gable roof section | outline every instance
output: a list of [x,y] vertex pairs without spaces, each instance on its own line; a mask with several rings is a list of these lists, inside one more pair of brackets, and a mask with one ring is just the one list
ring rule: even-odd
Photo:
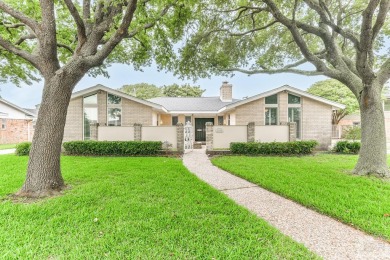
[[[35,117],[37,117],[38,116],[34,113],[18,106],[4,99],[0,98],[0,102],[1,102],[18,111],[24,113],[28,116]],[[4,116],[8,114],[4,113],[1,113],[0,111],[0,115],[4,115]]]
[[238,101],[238,99],[236,99],[231,102],[222,102],[220,97],[158,97],[156,98],[149,99],[149,101],[159,104],[165,107],[170,113],[191,112],[216,113],[221,109],[227,105],[232,103]]
[[159,104],[154,103],[147,100],[142,99],[132,96],[120,91],[113,89],[110,88],[100,84],[98,84],[98,85],[87,88],[83,90],[78,91],[72,94],[71,99],[84,96],[90,94],[91,94],[100,90],[102,90],[114,95],[140,103],[144,105],[149,106],[158,110],[163,110],[161,111],[167,112],[165,108]]
[[261,98],[276,94],[282,91],[286,91],[292,94],[294,94],[312,99],[332,106],[334,108],[340,109],[344,109],[346,106],[342,104],[320,97],[290,86],[288,85],[283,85],[283,86],[261,93],[243,100],[238,101],[230,104],[220,110],[219,112],[221,112],[225,110],[229,110],[241,105],[257,100]]

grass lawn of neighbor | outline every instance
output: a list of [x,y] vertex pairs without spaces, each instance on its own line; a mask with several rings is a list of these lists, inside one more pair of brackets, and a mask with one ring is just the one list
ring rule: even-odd
[[317,257],[301,245],[294,242],[245,209],[237,205],[222,194],[203,183],[187,171],[179,159],[155,157],[151,158],[89,157],[62,157],[62,169],[65,180],[72,187],[64,195],[32,203],[13,203],[6,194],[15,193],[21,186],[24,180],[28,158],[11,155],[1,155],[0,160],[0,246],[0,259],[237,259],[312,259]]
[[2,150],[16,148],[16,144],[0,144],[0,150]]
[[290,157],[260,157],[230,156],[216,157],[212,159],[213,164],[221,168],[269,190],[291,199],[301,204],[363,230],[368,233],[378,236],[390,241],[390,180],[384,180],[373,177],[363,177],[350,174],[357,161],[357,155],[318,154],[314,156]]

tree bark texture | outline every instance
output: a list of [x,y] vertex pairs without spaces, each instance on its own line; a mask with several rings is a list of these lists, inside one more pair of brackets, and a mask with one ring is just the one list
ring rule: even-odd
[[45,81],[43,92],[42,101],[39,112],[35,132],[32,143],[28,165],[26,180],[22,188],[16,195],[27,197],[44,197],[54,195],[58,193],[65,187],[64,181],[61,174],[60,161],[61,149],[67,112],[68,107],[73,88],[82,77],[83,73],[78,67],[73,68],[74,73],[69,73],[62,71],[54,75],[49,79]]
[[366,175],[371,174],[383,177],[390,177],[389,170],[387,164],[387,157],[386,138],[384,114],[381,97],[381,88],[378,86],[371,86],[363,88],[359,102],[361,115],[361,130],[362,134],[361,141],[361,147],[358,160],[353,173],[360,175]]

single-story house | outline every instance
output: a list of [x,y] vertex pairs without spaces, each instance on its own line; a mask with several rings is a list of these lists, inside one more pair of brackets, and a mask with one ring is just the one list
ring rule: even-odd
[[34,124],[37,116],[36,115],[35,110],[22,108],[4,99],[0,98],[0,144],[9,144],[18,143],[26,141],[31,141],[34,133]]
[[194,133],[195,141],[206,141],[206,123],[210,121],[213,125],[230,126],[247,125],[251,122],[259,126],[285,125],[289,122],[296,122],[295,135],[298,140],[317,140],[323,148],[327,148],[331,143],[332,129],[332,124],[331,120],[333,111],[339,109],[344,109],[344,105],[313,95],[301,90],[287,85],[244,99],[234,99],[232,95],[232,85],[227,82],[222,83],[219,97],[160,97],[147,100],[140,99],[117,90],[100,85],[95,86],[76,92],[72,95],[68,111],[64,137],[64,141],[75,140],[91,140],[91,124],[97,124],[101,127],[117,127],[118,133],[122,130],[118,127],[128,127],[138,123],[144,126],[173,126],[179,123],[191,122],[194,127]]

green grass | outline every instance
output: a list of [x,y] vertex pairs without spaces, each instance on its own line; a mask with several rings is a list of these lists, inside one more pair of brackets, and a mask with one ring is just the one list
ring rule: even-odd
[[255,157],[233,156],[218,157],[211,160],[215,165],[232,173],[259,185],[269,190],[291,199],[301,204],[354,226],[371,234],[390,240],[390,181],[371,177],[363,177],[350,174],[357,160],[357,156],[351,155],[319,154],[315,156],[293,157]]
[[0,150],[9,149],[16,148],[16,144],[0,144]]
[[1,155],[0,160],[0,233],[0,259],[196,259],[312,259],[316,257],[301,245],[294,242],[246,210],[240,207],[219,192],[201,182],[184,168],[180,160],[172,158],[117,158],[73,157],[67,156],[62,158],[63,174],[66,182],[72,186],[63,196],[52,198],[31,204],[16,204],[7,199],[7,194],[16,192],[23,182],[28,158],[11,155]]

